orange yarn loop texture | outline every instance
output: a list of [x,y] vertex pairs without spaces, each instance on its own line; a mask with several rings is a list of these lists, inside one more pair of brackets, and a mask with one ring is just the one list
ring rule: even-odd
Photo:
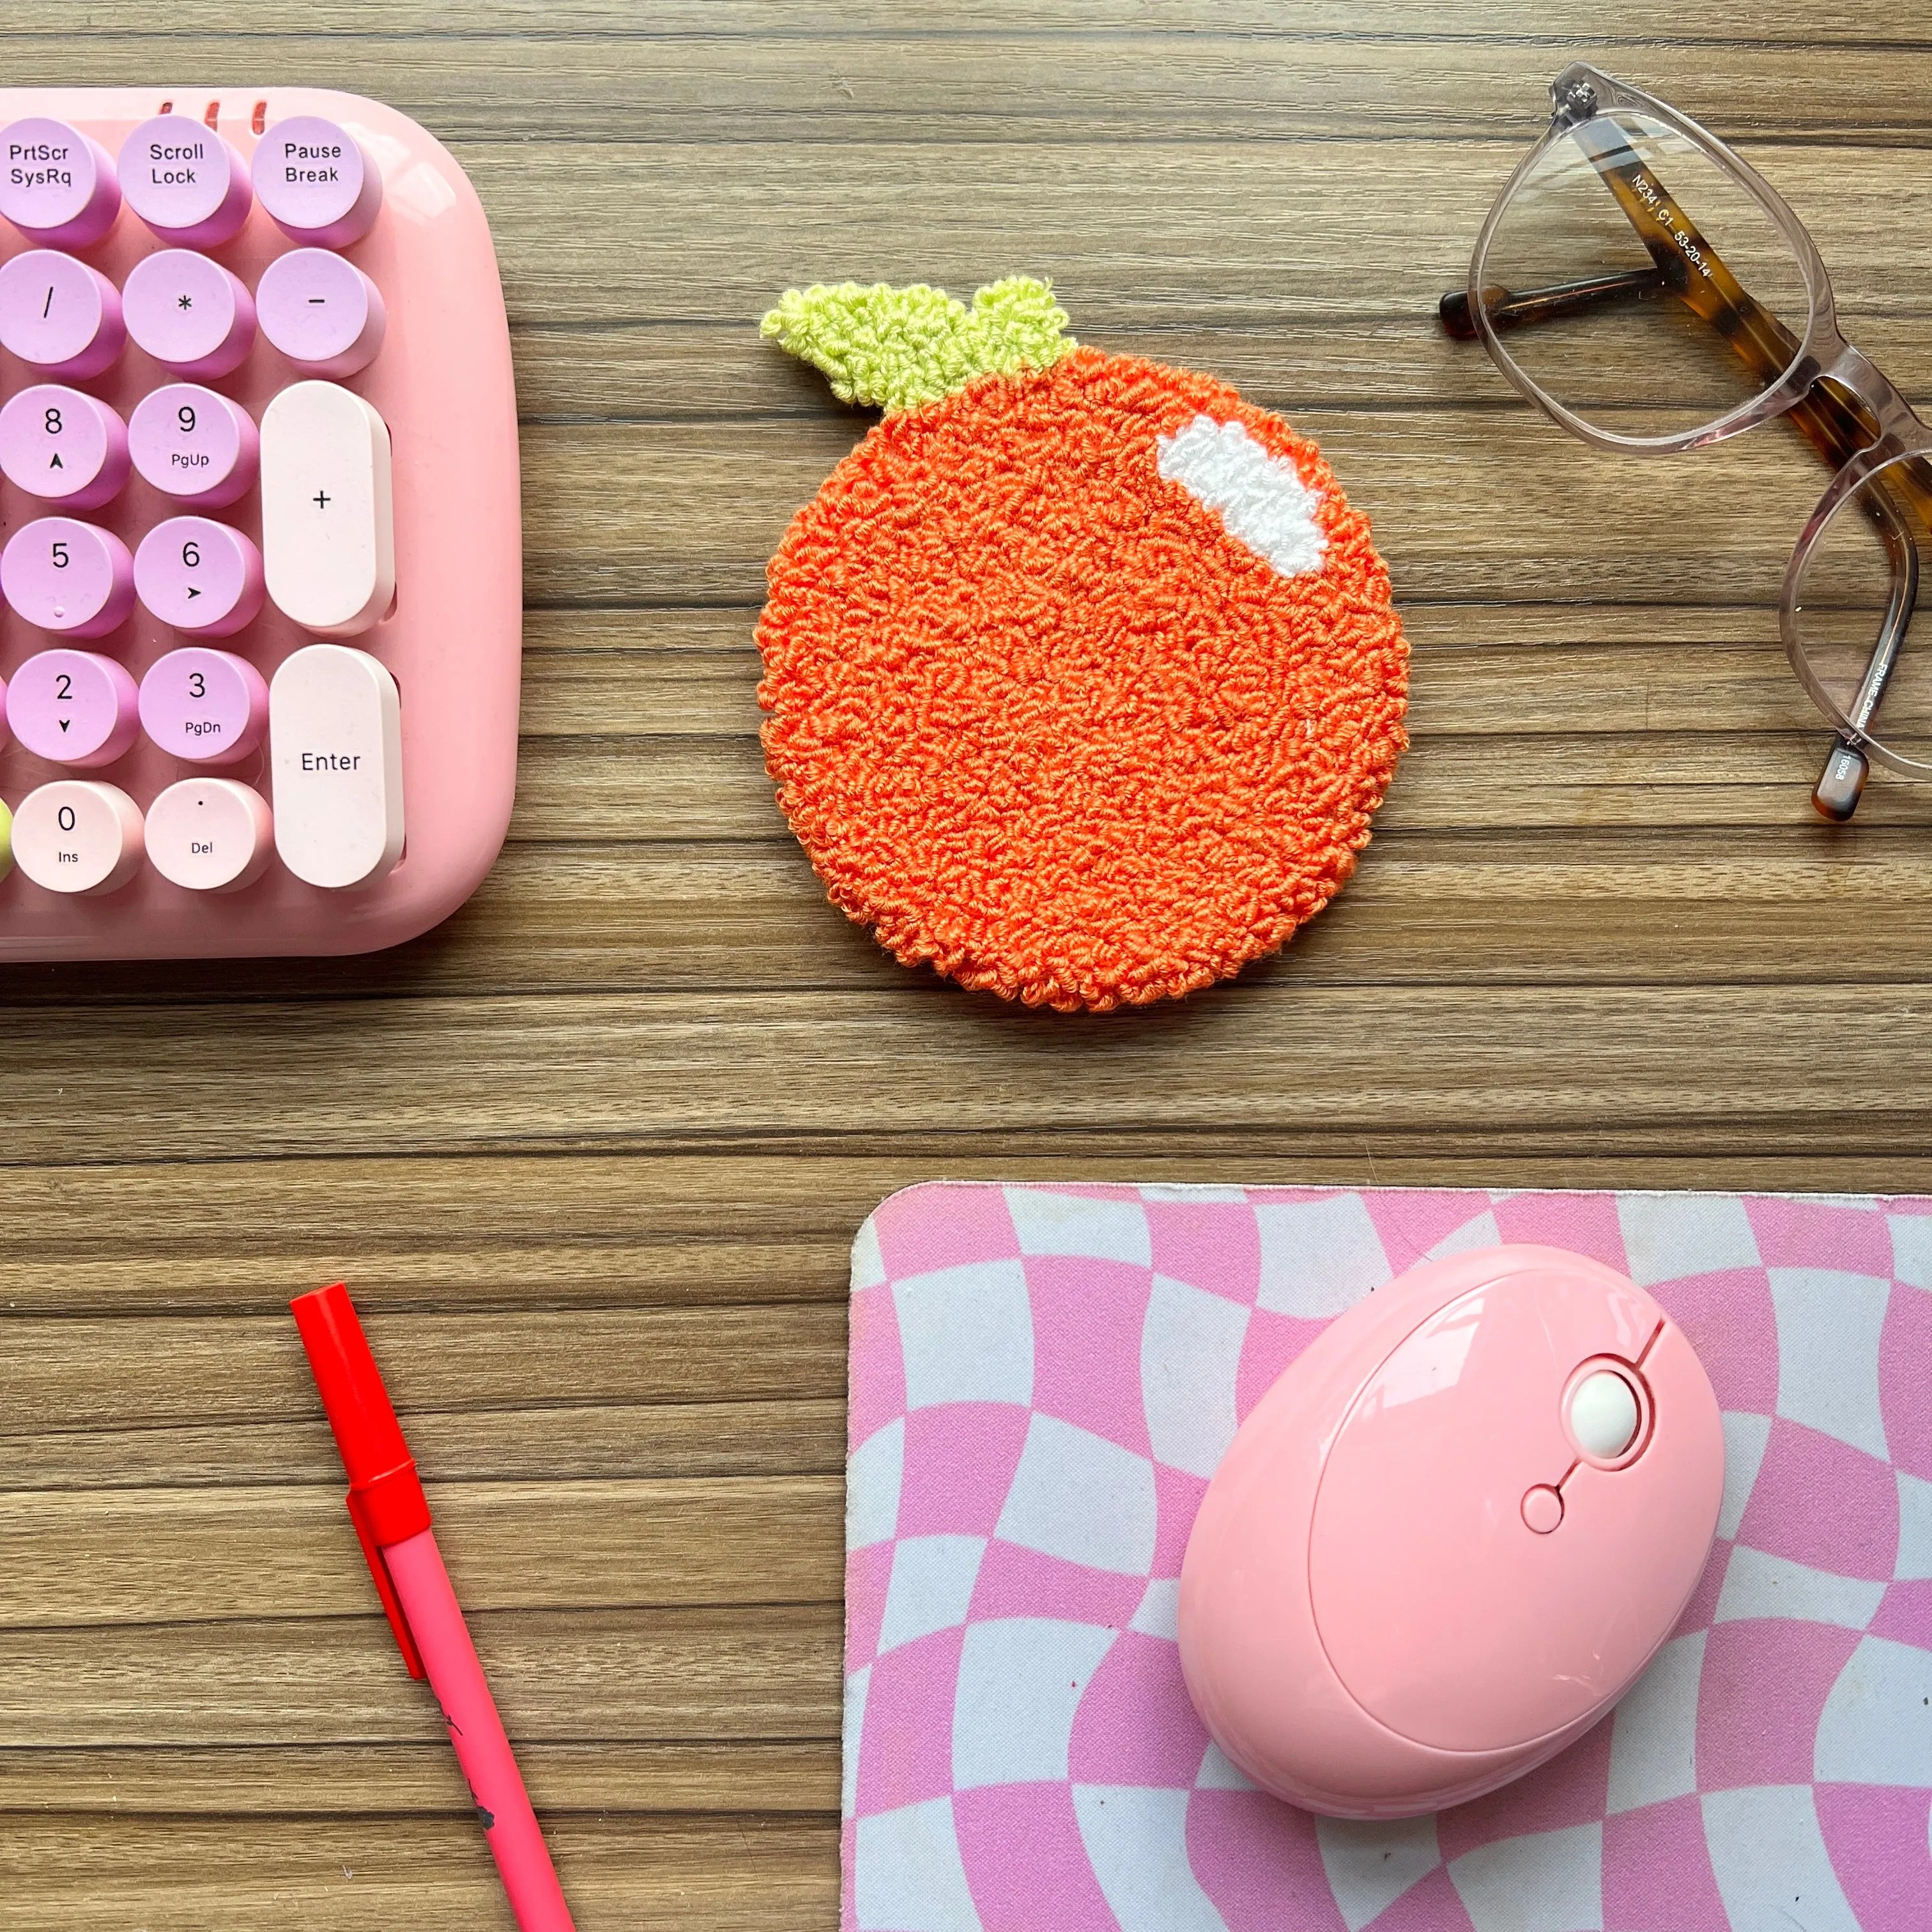
[[[769,567],[770,596],[758,628],[765,755],[782,808],[836,903],[907,964],[925,963],[963,985],[1064,1010],[1145,1002],[1200,988],[1278,947],[1347,880],[1403,748],[1408,650],[1365,517],[1348,508],[1317,446],[1210,377],[1084,348],[1041,372],[985,376],[941,400],[882,421],[796,517]],[[1284,575],[1160,466],[1158,443],[1203,416],[1240,428],[1314,493],[1321,567]]]

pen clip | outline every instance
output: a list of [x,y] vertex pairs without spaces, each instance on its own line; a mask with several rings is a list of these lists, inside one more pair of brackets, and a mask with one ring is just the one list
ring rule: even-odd
[[412,1678],[425,1680],[428,1674],[379,1546],[371,1532],[362,1498],[357,1489],[350,1489],[346,1498],[349,1512],[386,1617]]

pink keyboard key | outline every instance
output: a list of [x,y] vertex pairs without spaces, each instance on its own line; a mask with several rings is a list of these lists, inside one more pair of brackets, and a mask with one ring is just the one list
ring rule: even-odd
[[351,262],[326,249],[303,248],[288,251],[270,263],[258,282],[256,298],[261,331],[272,345],[297,367],[311,374],[338,378],[355,373],[368,364],[380,348],[386,328],[386,313],[382,298],[373,282]]
[[20,869],[34,883],[52,891],[75,894],[109,893],[126,884],[140,868],[145,844],[142,815],[133,800],[118,787],[102,782],[68,779],[52,782],[28,794],[15,812],[13,829],[13,854]]
[[268,804],[252,788],[234,780],[199,777],[178,782],[159,794],[148,808],[145,827],[146,853],[155,869],[171,883],[191,890],[222,892],[241,890],[260,875],[274,854],[272,819]]
[[170,384],[152,391],[136,405],[128,422],[129,446],[133,466],[146,482],[184,503],[200,508],[219,508],[236,501],[253,485],[258,470],[260,441],[256,424],[243,407],[213,391],[193,383]]
[[254,344],[256,327],[254,303],[244,284],[232,273],[202,254],[190,250],[161,250],[137,262],[125,278],[122,290],[123,312],[128,333],[137,346],[176,374],[200,377],[220,377],[238,367]]
[[280,610],[304,629],[334,638],[356,635],[381,622],[394,598],[396,583],[392,452],[386,424],[367,400],[338,383],[312,379],[292,384],[278,393],[264,411],[261,426],[261,526],[269,597]]
[[111,764],[131,748],[140,728],[137,691],[131,676],[119,662],[98,653],[59,648],[33,656],[20,667],[7,688],[7,722],[24,748],[50,761],[87,769]]
[[0,596],[23,620],[41,629],[75,638],[92,638],[105,635],[123,623],[133,609],[134,598],[133,559],[118,536],[92,524],[66,517],[49,517],[28,524],[16,532],[0,554]]
[[340,124],[319,117],[302,115],[274,124],[257,143],[250,170],[256,198],[283,231],[298,243],[335,248],[347,247],[369,232],[382,204],[381,172],[365,150]]
[[248,169],[235,149],[216,132],[188,116],[166,113],[140,124],[128,135],[120,151],[117,168],[122,193],[129,206],[163,242],[193,248],[219,246],[238,232],[248,218],[253,198]]
[[121,191],[113,162],[103,147],[63,121],[31,116],[0,129],[0,213],[32,242],[52,247],[85,248],[102,239],[112,225],[121,205]]
[[158,660],[142,678],[138,694],[140,724],[152,742],[176,757],[202,764],[232,764],[258,747],[267,726],[268,695],[266,683],[252,664],[232,652],[196,645],[172,651]]
[[0,410],[0,470],[17,486],[32,495],[78,510],[95,508],[112,500],[126,483],[130,464],[128,431],[116,410],[94,398],[62,385],[37,385],[18,392]]
[[241,629],[257,615],[263,600],[264,576],[261,553],[251,539],[232,527],[202,516],[173,518],[157,525],[143,538],[134,556],[134,568],[136,590],[142,605],[160,620],[192,636],[226,637]]
[[372,655],[340,644],[307,644],[283,660],[270,685],[270,758],[276,808],[275,841],[284,864],[298,880],[319,887],[339,890],[373,882],[392,872],[400,857],[405,837],[399,692],[393,674]]
[[104,275],[69,255],[52,250],[33,250],[16,256],[0,268],[0,345],[50,376],[81,380],[100,374],[118,358],[127,338],[119,292]]

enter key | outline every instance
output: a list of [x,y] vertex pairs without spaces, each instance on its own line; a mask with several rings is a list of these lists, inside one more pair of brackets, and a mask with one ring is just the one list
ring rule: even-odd
[[340,890],[374,881],[392,870],[403,852],[404,822],[399,698],[389,670],[371,655],[350,646],[320,643],[298,650],[283,662],[269,685],[269,724],[275,845],[283,863],[298,878],[314,886]]

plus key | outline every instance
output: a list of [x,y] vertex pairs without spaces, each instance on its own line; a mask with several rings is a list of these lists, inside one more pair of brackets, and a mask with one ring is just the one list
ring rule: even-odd
[[296,383],[274,398],[260,426],[262,551],[268,595],[279,610],[308,631],[326,637],[353,637],[378,622],[388,608],[395,587],[389,436],[381,416],[366,400],[334,383],[314,380]]

